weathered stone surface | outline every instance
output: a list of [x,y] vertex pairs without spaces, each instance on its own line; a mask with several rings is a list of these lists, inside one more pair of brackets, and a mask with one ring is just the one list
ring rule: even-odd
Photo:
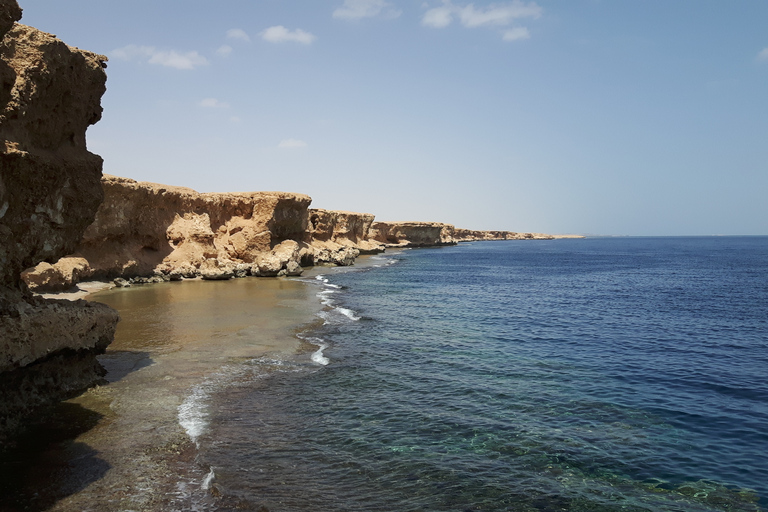
[[22,11],[21,9],[15,0],[0,0],[0,39],[2,39],[7,32],[13,27],[14,22],[19,21],[22,16]]
[[543,240],[550,240],[558,237],[551,235],[539,233],[522,233],[506,231],[482,231],[463,229],[454,229],[452,235],[455,241],[459,242],[474,241],[505,240],[524,240],[528,239]]
[[70,289],[78,283],[91,277],[93,273],[87,260],[81,257],[66,257],[60,259],[58,262],[52,265],[46,262],[39,263],[37,266],[22,273],[21,277],[28,284],[31,289],[53,292],[65,291]]
[[5,36],[0,46],[0,60],[12,71],[14,78],[6,101],[0,107],[0,136],[5,141],[0,150],[0,238],[0,283],[18,287],[20,272],[42,261],[56,262],[60,255],[72,252],[85,229],[93,220],[95,211],[102,198],[100,183],[102,159],[86,150],[85,133],[88,126],[98,121],[101,115],[100,97],[105,91],[105,75],[102,66],[107,57],[71,48],[51,35],[17,23]]
[[424,247],[429,246],[452,245],[456,243],[452,237],[453,225],[434,222],[376,222],[371,226],[370,235],[372,239],[389,247]]
[[68,286],[88,272],[82,261],[56,268],[48,264],[73,251],[93,217],[102,198],[100,182],[102,159],[86,150],[85,134],[87,127],[101,119],[100,99],[105,90],[104,63],[107,57],[69,47],[51,35],[20,24],[8,25],[21,14],[15,2],[0,0],[0,78],[2,89],[0,96],[0,245],[0,446],[8,433],[19,425],[25,415],[40,406],[71,396],[96,382],[102,376],[94,355],[102,352],[111,341],[118,318],[115,310],[100,304],[49,300],[33,297],[21,279],[22,270],[47,261],[38,277],[54,286]]
[[385,251],[385,245],[370,238],[370,230],[375,217],[371,214],[317,209],[310,209],[309,214],[309,225],[308,230],[312,246],[315,250],[313,254],[303,256],[313,260],[313,264],[331,263],[341,265],[347,265],[351,254],[357,249],[358,253],[352,257],[352,261],[360,254],[373,254]]
[[[87,230],[74,256],[83,257],[88,261],[95,277],[138,276],[161,272],[174,278],[200,276],[212,279],[230,272],[234,275],[236,266],[243,263],[252,264],[286,239],[302,239],[306,231],[308,206],[311,199],[306,195],[277,192],[233,193],[229,194],[199,193],[191,189],[142,182],[106,175],[103,180],[105,199],[93,223]],[[225,273],[213,272],[214,267]]]

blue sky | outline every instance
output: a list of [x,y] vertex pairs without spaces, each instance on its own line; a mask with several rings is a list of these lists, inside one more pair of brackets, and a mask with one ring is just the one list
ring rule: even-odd
[[110,56],[104,119],[88,131],[89,148],[105,158],[105,173],[208,191],[283,190],[310,194],[314,207],[375,213],[378,219],[440,221],[467,228],[560,233],[635,235],[768,234],[768,2],[761,0],[528,1],[400,0],[133,0],[127,3],[98,0],[21,0],[25,23],[58,35],[66,43]]

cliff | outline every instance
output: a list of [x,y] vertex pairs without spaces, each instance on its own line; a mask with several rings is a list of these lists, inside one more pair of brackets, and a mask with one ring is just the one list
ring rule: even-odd
[[452,236],[454,228],[452,225],[434,222],[374,222],[370,230],[370,238],[389,247],[424,247],[429,246],[452,245],[456,243]]
[[142,182],[106,175],[102,181],[105,197],[94,222],[86,231],[75,255],[88,261],[92,277],[105,278],[158,275],[191,277],[198,275],[211,278],[242,272],[258,275],[276,274],[292,261],[298,264],[299,257],[297,240],[304,236],[307,222],[307,208],[311,199],[306,195],[275,192],[264,192],[229,194],[201,194],[191,189]]
[[351,265],[359,255],[381,252],[387,247],[421,247],[449,245],[467,241],[553,238],[548,235],[502,231],[473,231],[435,222],[375,222],[372,214],[308,208],[312,198],[302,194],[279,192],[221,193],[200,193],[188,188],[164,185],[105,175],[102,179],[104,199],[79,243],[68,256],[53,263],[43,262],[21,274],[24,280],[35,291],[62,291],[85,279],[116,279],[118,284],[153,282],[186,278],[222,279],[250,276],[270,277],[301,274],[303,267],[324,264]]
[[101,118],[100,98],[105,91],[105,57],[68,46],[51,35],[13,22],[19,20],[22,12],[14,0],[0,0],[0,135],[4,143],[0,147],[0,445],[8,433],[20,425],[25,415],[41,406],[66,398],[85,389],[101,378],[101,369],[95,358],[111,342],[118,317],[116,312],[102,304],[48,300],[32,296],[20,277],[23,270],[42,261],[53,262],[74,250],[86,229],[91,223],[102,197],[100,182],[102,159],[86,150],[85,130]]
[[104,200],[77,247],[66,257],[53,264],[42,263],[24,273],[24,278],[31,288],[40,291],[64,290],[85,279],[104,279],[125,278],[140,282],[199,277],[206,279],[227,279],[232,277],[298,275],[304,266],[323,264],[351,265],[360,253],[382,251],[382,245],[366,240],[374,215],[308,209],[311,198],[302,194],[279,192],[224,193],[200,193],[188,188],[169,186],[105,175],[102,180]]
[[372,214],[341,211],[332,211],[320,209],[309,209],[308,242],[319,252],[326,250],[332,253],[346,250],[353,260],[360,254],[373,254],[382,252],[386,249],[383,244],[370,239],[370,230],[375,218]]
[[556,236],[539,233],[522,233],[506,231],[482,231],[463,229],[455,229],[453,233],[453,239],[459,242],[478,241],[501,240],[549,240],[557,238]]

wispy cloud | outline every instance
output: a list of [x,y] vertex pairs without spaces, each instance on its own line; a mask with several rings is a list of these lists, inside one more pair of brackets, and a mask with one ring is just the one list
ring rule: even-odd
[[301,140],[290,138],[289,139],[285,139],[280,142],[277,147],[281,149],[297,149],[306,147],[307,143]]
[[344,0],[344,4],[333,12],[333,17],[341,19],[354,20],[378,16],[390,19],[397,18],[403,12],[394,8],[391,3],[384,0]]
[[430,9],[422,16],[422,25],[437,28],[442,28],[450,25],[453,19],[454,8],[449,5]]
[[[434,28],[443,28],[449,26],[454,20],[458,20],[466,28],[491,27],[507,27],[519,19],[528,18],[537,19],[542,15],[543,9],[534,2],[526,3],[520,0],[513,0],[509,2],[490,5],[478,8],[472,3],[464,5],[457,5],[448,0],[443,0],[443,5],[429,9],[424,14],[421,21],[422,25]],[[504,32],[502,38],[506,41],[512,41],[531,38],[527,27],[513,27]]]
[[292,31],[280,25],[267,28],[261,34],[262,38],[267,41],[272,43],[291,42],[295,42],[303,44],[311,44],[316,38],[316,36],[308,32],[298,29]]
[[478,9],[472,4],[456,9],[462,24],[469,28],[473,28],[488,25],[493,25],[506,26],[516,19],[529,17],[536,18],[541,17],[542,9],[538,5],[532,2],[526,5],[519,0],[516,0],[510,3],[491,5],[483,9]]
[[205,98],[198,103],[199,106],[207,108],[229,108],[229,104],[225,102],[222,102],[215,98]]
[[245,42],[250,42],[251,40],[248,34],[243,30],[238,28],[234,28],[227,31],[226,36],[228,39],[244,41]]
[[758,53],[757,59],[760,60],[764,61],[768,61],[768,47],[766,47]]
[[232,53],[233,49],[231,46],[227,45],[221,45],[216,51],[217,54],[223,57],[227,57],[228,56]]
[[513,41],[526,39],[530,39],[530,33],[528,29],[524,27],[516,27],[505,31],[502,38],[505,41]]
[[141,46],[132,44],[112,51],[110,56],[114,58],[131,61],[134,60],[145,61],[150,64],[154,64],[182,70],[191,70],[208,64],[208,60],[196,51],[182,52],[178,52],[174,50],[159,50],[151,46]]

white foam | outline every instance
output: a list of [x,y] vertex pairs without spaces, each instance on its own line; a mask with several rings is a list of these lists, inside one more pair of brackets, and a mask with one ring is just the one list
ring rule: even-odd
[[211,484],[215,477],[215,473],[213,467],[211,467],[209,472],[203,480],[201,485],[201,489],[203,490],[207,490],[209,489]]
[[209,393],[200,385],[193,388],[191,394],[178,406],[178,421],[192,441],[197,445],[198,439],[205,431],[208,425],[208,414],[206,406],[207,399],[209,398]]
[[348,318],[354,321],[359,321],[360,317],[355,314],[355,312],[349,309],[341,307],[337,307],[336,310]]
[[327,344],[319,344],[318,350],[311,355],[311,360],[316,363],[324,366],[329,364],[330,360],[324,356],[323,351],[327,348]]
[[328,348],[328,344],[322,339],[317,337],[311,337],[300,334],[299,333],[298,337],[314,345],[318,346],[318,350],[314,352],[311,356],[311,360],[316,363],[324,366],[329,364],[330,360],[324,356],[323,351]]

